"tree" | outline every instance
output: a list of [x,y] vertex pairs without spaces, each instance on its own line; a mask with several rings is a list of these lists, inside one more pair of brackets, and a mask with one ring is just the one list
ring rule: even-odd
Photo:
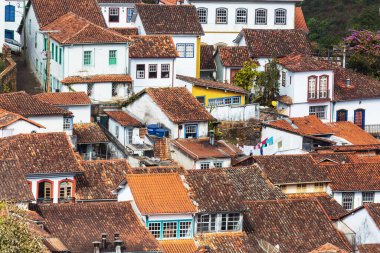
[[236,74],[234,78],[234,84],[245,89],[246,91],[251,92],[253,85],[254,82],[256,78],[259,74],[257,70],[256,70],[258,66],[257,65],[253,60],[250,60],[243,63],[243,68],[239,70]]
[[254,100],[262,105],[270,106],[272,101],[275,99],[278,94],[279,90],[279,79],[280,75],[279,70],[277,64],[277,60],[270,60],[267,64],[264,72],[261,72],[257,77],[254,88],[255,88],[255,96]]
[[7,252],[11,253],[15,252],[23,252],[27,253],[40,252],[44,252],[46,248],[43,244],[42,239],[35,235],[30,232],[28,225],[25,221],[24,215],[22,211],[18,208],[4,202],[0,202],[0,252]]

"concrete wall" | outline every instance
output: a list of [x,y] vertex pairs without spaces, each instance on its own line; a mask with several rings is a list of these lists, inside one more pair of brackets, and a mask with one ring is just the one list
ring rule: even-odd
[[[354,204],[353,209],[360,207],[363,203],[362,202],[362,193],[364,192],[360,192],[356,191],[357,192],[351,191],[355,193],[354,196]],[[340,204],[342,205],[342,192],[336,191],[334,191],[333,194],[334,199]],[[380,192],[377,192],[376,190],[374,197],[374,203],[380,203]]]
[[[118,28],[133,27],[133,23],[129,22],[127,22],[127,9],[134,9],[135,4],[126,2],[124,3],[99,3],[100,8],[101,6],[101,11],[108,27],[113,28]],[[119,22],[109,22],[109,8],[119,8]]]
[[246,105],[237,106],[233,105],[219,106],[211,108],[209,106],[207,109],[211,114],[214,117],[218,120],[223,121],[247,121],[251,119],[258,119],[259,117],[259,105],[257,104],[248,104]]
[[267,126],[263,126],[261,134],[261,140],[273,137],[275,143],[267,148],[264,148],[264,155],[283,154],[296,154],[305,153],[302,149],[303,138],[302,136],[283,131],[273,128]]

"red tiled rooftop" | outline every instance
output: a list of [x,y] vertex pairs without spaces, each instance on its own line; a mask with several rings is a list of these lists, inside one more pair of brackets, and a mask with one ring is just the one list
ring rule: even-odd
[[122,126],[128,126],[139,127],[143,126],[142,122],[131,116],[131,115],[124,111],[105,111],[103,112]]
[[292,72],[300,72],[317,71],[330,70],[332,71],[335,67],[330,62],[319,60],[311,56],[307,55],[296,54],[292,54],[290,55],[289,55],[279,59],[279,64],[281,65],[288,70]]
[[61,81],[62,83],[67,85],[71,84],[92,83],[102,83],[115,82],[128,83],[132,82],[132,78],[128,75],[118,74],[110,74],[108,75],[103,75],[83,76],[84,77],[78,76],[70,76],[65,78]]
[[177,53],[175,45],[171,36],[163,35],[150,36],[144,35],[146,36],[130,36],[131,40],[133,40],[132,44],[129,48],[129,54],[130,58],[174,58],[178,57],[178,53]]
[[302,7],[296,7],[295,10],[295,29],[298,29],[303,30],[303,31],[308,33],[309,32],[302,9]]
[[22,116],[18,114],[14,113],[1,109],[0,110],[0,128],[2,128],[10,125],[19,120],[22,120],[27,122],[40,128],[45,128],[45,127],[37,123]]
[[35,97],[41,101],[55,105],[67,105],[90,105],[91,101],[85,92],[59,92],[55,93],[40,93],[33,96]]
[[106,135],[97,123],[76,123],[78,124],[74,124],[73,131],[74,135],[78,136],[77,137],[77,144],[89,144],[102,143],[106,143],[110,142]]
[[346,122],[340,121],[342,122],[337,122],[329,123],[325,124],[334,132],[334,135],[343,138],[351,143],[351,144],[356,145],[361,145],[380,144],[379,140],[378,140],[373,136],[365,131],[363,129],[356,125],[351,122]]

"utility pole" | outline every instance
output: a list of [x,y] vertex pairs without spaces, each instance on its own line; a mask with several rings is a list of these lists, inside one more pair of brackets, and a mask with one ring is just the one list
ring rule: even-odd
[[46,84],[45,82],[46,91],[47,93],[51,92],[50,87],[51,86],[50,81],[50,62],[51,58],[50,41],[50,37],[51,33],[56,33],[61,32],[58,30],[51,30],[47,31],[41,31],[42,34],[46,34],[47,38],[46,47]]

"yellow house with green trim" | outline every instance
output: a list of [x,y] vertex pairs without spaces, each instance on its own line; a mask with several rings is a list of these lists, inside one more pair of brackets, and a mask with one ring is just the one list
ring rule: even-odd
[[234,105],[239,106],[246,105],[246,97],[249,93],[242,88],[230,84],[218,82],[212,80],[196,78],[185,76],[177,75],[177,79],[192,85],[191,91],[193,96],[202,104],[206,107],[215,106],[219,106]]

